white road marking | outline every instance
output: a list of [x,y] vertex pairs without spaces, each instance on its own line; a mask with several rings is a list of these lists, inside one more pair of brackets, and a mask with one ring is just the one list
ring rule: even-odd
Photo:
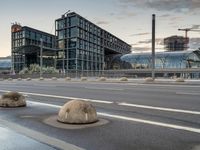
[[105,90],[118,91],[123,91],[125,89],[121,89],[111,88],[105,88],[91,87],[83,87],[86,89],[99,90]]
[[177,95],[198,95],[199,97],[200,93],[195,93],[183,92],[176,92]]
[[[24,92],[18,91],[19,93],[27,95],[32,95],[36,96],[49,97],[53,98],[66,99],[72,99],[70,100],[79,99],[80,100],[92,102],[99,103],[111,104],[114,102],[110,101],[99,100],[91,99],[87,99],[74,97],[70,97],[62,96],[52,95],[44,94],[36,93]],[[11,91],[4,90],[0,90],[0,92],[9,92]]]
[[[113,118],[129,121],[141,123],[145,124],[149,124],[151,125],[163,127],[175,129],[187,131],[200,134],[200,128],[195,128],[191,127],[183,126],[172,124],[165,123],[153,121],[141,119],[129,117],[118,115],[114,115],[106,113],[101,112],[97,112],[97,114],[101,116]],[[48,106],[56,108],[60,108],[63,106],[51,104],[41,103],[39,102],[27,101],[31,104],[39,105]]]
[[128,106],[132,107],[141,108],[150,109],[163,111],[176,112],[189,114],[200,115],[200,112],[198,111],[184,110],[180,109],[176,109],[163,107],[157,107],[153,106],[141,105],[136,104],[124,103],[118,103],[118,105],[124,106]]
[[[185,87],[189,88],[187,87],[192,88],[200,88],[200,86],[198,85],[194,86],[196,85],[192,85],[186,84],[188,85],[184,84],[179,84],[181,85],[175,84],[157,84],[149,83],[151,84],[139,83],[141,84],[137,84],[143,86],[148,86],[161,87],[181,87],[181,88]],[[129,85],[133,85],[131,83],[127,83]]]

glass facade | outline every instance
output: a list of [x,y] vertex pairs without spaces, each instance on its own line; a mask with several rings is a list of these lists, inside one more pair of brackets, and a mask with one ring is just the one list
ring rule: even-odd
[[11,69],[11,59],[1,59],[0,57],[0,70],[7,69]]
[[[41,41],[40,39],[44,40],[43,41],[43,47],[46,49],[51,49],[55,48],[56,38],[54,35],[49,34],[26,26],[22,27],[19,25],[15,25],[17,24],[13,25],[11,31],[12,29],[11,36],[12,58],[13,66],[15,71],[18,72],[24,68],[24,67],[28,67],[31,64],[39,64],[40,51]],[[44,66],[46,61],[48,64],[54,65],[52,63],[49,63],[50,58],[48,57],[46,58],[44,58]],[[16,27],[17,29],[17,30],[15,29]]]
[[[58,43],[64,43],[60,44],[59,48],[65,52],[65,70],[104,70],[104,62],[106,51],[111,51],[117,54],[121,53],[123,54],[130,53],[131,46],[112,35],[79,15],[73,12],[68,14],[57,20],[56,21],[56,36],[58,36]],[[57,60],[62,62],[63,57]],[[62,68],[62,66],[58,66],[58,68]]]
[[[159,69],[176,69],[195,68],[199,68],[200,66],[200,51],[198,50],[194,51],[186,51],[168,52],[157,52],[156,54],[155,63],[155,67]],[[129,65],[129,69],[146,69],[151,68],[151,53],[134,53],[132,54],[128,54],[121,57],[121,63],[124,62],[128,63]]]

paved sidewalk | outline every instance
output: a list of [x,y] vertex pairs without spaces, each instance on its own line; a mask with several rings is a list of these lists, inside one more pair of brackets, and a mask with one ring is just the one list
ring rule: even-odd
[[30,138],[23,135],[17,133],[1,125],[0,126],[0,134],[1,132],[0,141],[1,145],[0,149],[3,150],[57,150],[49,146],[36,141]]

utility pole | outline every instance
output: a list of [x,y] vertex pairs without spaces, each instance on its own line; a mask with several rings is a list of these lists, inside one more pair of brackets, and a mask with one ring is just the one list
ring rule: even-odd
[[155,78],[155,14],[153,14],[152,17],[152,77],[154,81]]
[[44,39],[40,38],[40,43],[41,41],[40,46],[40,78],[41,78],[43,73],[42,73],[43,59],[43,40]]

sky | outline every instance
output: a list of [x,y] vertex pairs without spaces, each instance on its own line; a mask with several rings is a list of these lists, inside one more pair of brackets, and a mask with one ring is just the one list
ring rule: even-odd
[[[178,31],[178,28],[188,28],[192,27],[195,29],[200,30],[200,0],[16,0],[6,0],[0,2],[0,18],[1,22],[0,35],[0,57],[11,55],[11,23],[17,22],[24,26],[28,26],[50,33],[55,34],[55,29],[54,21],[69,10],[74,11],[92,22],[123,40],[132,46],[132,52],[145,51],[149,51],[151,48],[151,26],[152,14],[156,14],[156,51],[163,51],[163,38],[174,35],[184,36],[184,32]],[[192,32],[192,31],[187,33],[190,38],[190,49],[198,49],[200,46],[200,32]]]

